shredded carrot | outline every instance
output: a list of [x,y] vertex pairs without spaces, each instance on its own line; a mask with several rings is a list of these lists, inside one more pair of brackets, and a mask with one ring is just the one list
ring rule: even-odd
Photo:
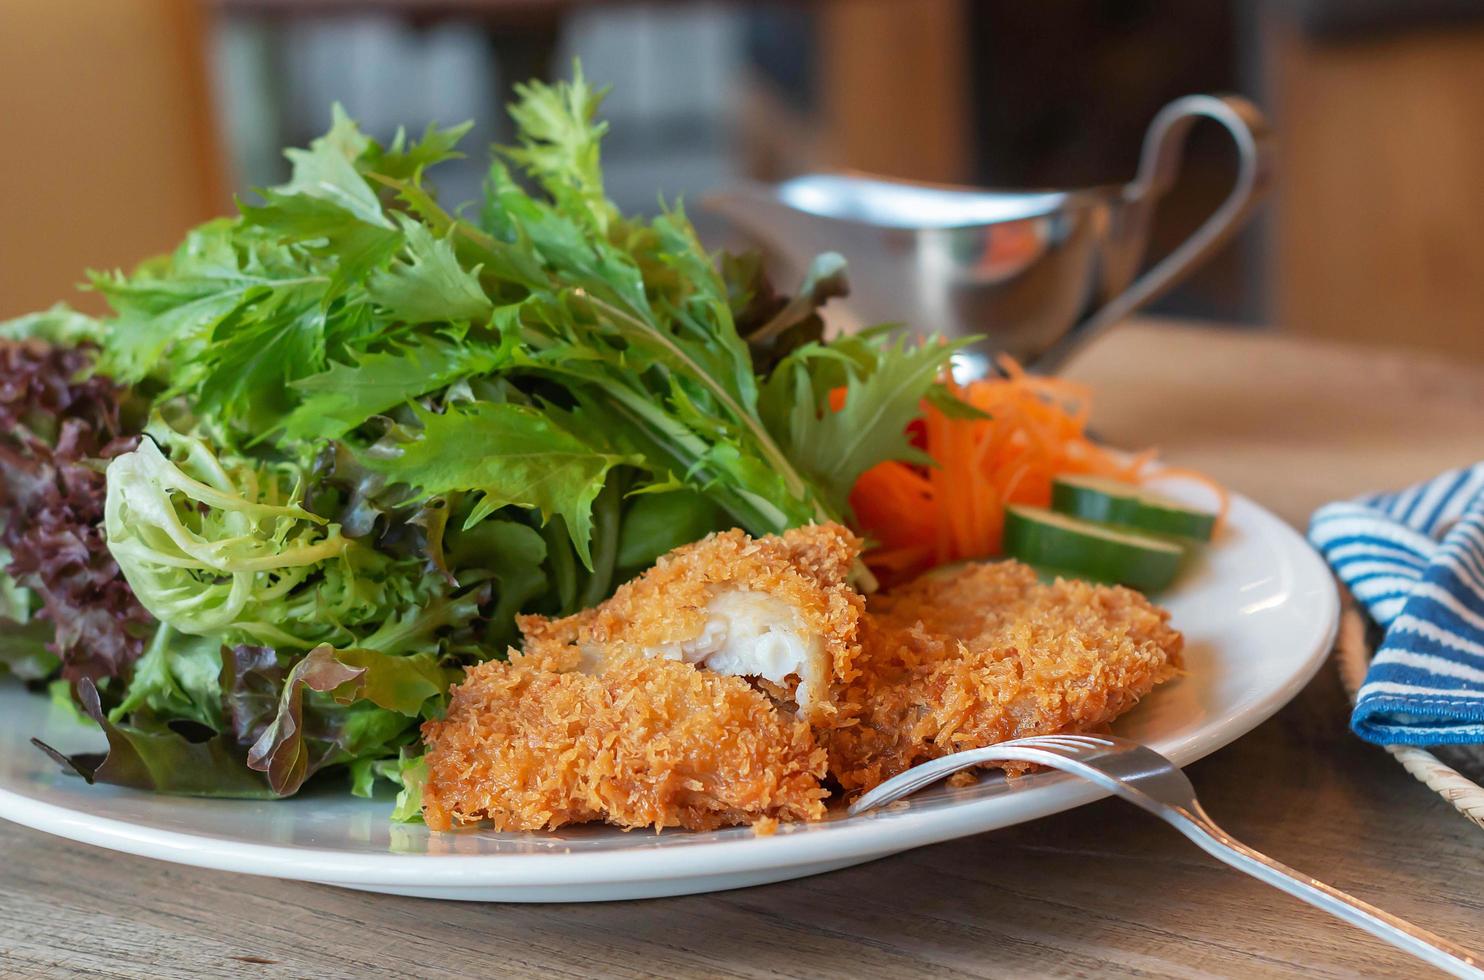
[[[1151,449],[1129,457],[1093,443],[1085,431],[1091,412],[1091,391],[1085,386],[1062,379],[1028,375],[1011,357],[996,359],[1002,376],[959,385],[946,378],[944,383],[951,393],[989,418],[952,418],[930,403],[923,402],[921,420],[910,429],[936,465],[927,469],[900,462],[884,462],[862,475],[851,492],[850,503],[860,529],[876,544],[864,559],[886,585],[940,564],[1000,554],[1006,504],[1049,505],[1054,478],[1067,474],[1095,475],[1135,484],[1172,478],[1192,480],[1210,488],[1217,498],[1220,524],[1230,504],[1225,490],[1209,478],[1189,470],[1153,466],[1157,454]],[[838,411],[846,393],[832,391],[831,406]]]

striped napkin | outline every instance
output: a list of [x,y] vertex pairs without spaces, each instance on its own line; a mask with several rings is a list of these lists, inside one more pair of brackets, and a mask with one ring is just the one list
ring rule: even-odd
[[1385,633],[1357,699],[1350,724],[1359,737],[1378,744],[1442,745],[1484,743],[1484,463],[1449,472],[1398,493],[1378,494],[1322,507],[1312,516],[1309,539]]

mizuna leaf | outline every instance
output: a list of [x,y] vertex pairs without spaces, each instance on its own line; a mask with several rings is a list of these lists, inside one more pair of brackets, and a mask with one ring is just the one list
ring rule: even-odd
[[544,517],[563,516],[578,554],[590,566],[591,508],[611,468],[635,459],[597,449],[555,423],[549,414],[533,407],[504,403],[479,402],[451,408],[443,414],[421,413],[424,429],[420,438],[404,446],[396,456],[364,459],[365,465],[428,496],[458,491],[475,491],[483,496],[464,524],[470,527],[503,506],[515,506],[538,509]]
[[409,143],[404,130],[399,128],[390,144],[384,148],[373,143],[361,153],[359,163],[363,169],[399,179],[416,177],[425,169],[447,160],[461,158],[465,155],[457,151],[456,146],[473,127],[473,122],[469,121],[451,127],[441,128],[432,123],[427,126],[421,138]]
[[434,391],[464,377],[488,373],[498,368],[507,357],[500,349],[477,343],[458,344],[435,337],[425,337],[403,345],[359,356],[352,364],[333,362],[327,371],[299,379],[292,386],[303,399],[283,422],[283,437],[291,440],[338,439],[371,418],[421,395]]
[[366,224],[393,228],[392,223],[385,215],[375,194],[355,165],[371,144],[339,103],[332,105],[332,126],[325,135],[312,141],[308,149],[290,149],[284,152],[293,165],[291,181],[281,189],[285,194],[311,197],[330,202]]
[[[390,259],[401,243],[401,232],[384,214],[379,220],[368,220],[347,209],[337,199],[276,189],[262,191],[263,205],[241,205],[244,222],[279,243],[299,245],[305,252],[334,261],[328,267],[331,274],[326,280],[339,293],[365,278],[370,271]],[[355,180],[365,183],[358,175]]]
[[617,211],[605,195],[600,160],[600,144],[608,125],[595,118],[607,90],[591,88],[584,78],[580,65],[575,62],[571,81],[553,86],[536,81],[515,86],[518,100],[508,108],[517,128],[520,145],[503,150],[507,157],[522,167],[554,197],[581,215],[600,234],[606,234],[610,224],[618,218]]
[[[816,482],[826,488],[834,505],[842,509],[860,473],[885,460],[923,461],[923,455],[907,440],[906,429],[956,349],[964,345],[927,342],[909,348],[905,336],[889,343],[883,335],[825,347],[809,344],[782,361],[769,379],[763,397],[764,415],[790,458]],[[839,384],[827,389],[822,400],[818,379],[839,376]],[[832,361],[833,371],[817,369],[815,361]]]
[[412,324],[473,321],[487,318],[494,308],[479,283],[479,265],[468,271],[462,267],[449,240],[435,237],[421,222],[399,215],[403,232],[405,260],[394,261],[388,268],[375,271],[366,285],[372,300],[393,316]]

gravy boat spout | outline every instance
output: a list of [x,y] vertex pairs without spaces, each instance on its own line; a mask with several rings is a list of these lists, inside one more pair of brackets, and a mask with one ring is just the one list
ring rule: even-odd
[[[1265,116],[1251,102],[1236,96],[1192,95],[1171,102],[1155,117],[1146,135],[1138,175],[1129,185],[1043,191],[995,191],[901,181],[866,175],[821,173],[797,177],[775,185],[743,183],[709,195],[703,203],[751,236],[786,270],[800,275],[819,251],[840,251],[850,264],[851,318],[863,324],[893,322],[955,338],[976,335],[985,338],[969,350],[962,368],[969,377],[986,373],[995,354],[1005,352],[1040,371],[1054,370],[1085,341],[1171,289],[1241,227],[1268,186],[1271,152]],[[1221,122],[1235,141],[1239,164],[1234,186],[1224,201],[1186,241],[1141,274],[1154,207],[1178,176],[1186,133],[1200,117]]]

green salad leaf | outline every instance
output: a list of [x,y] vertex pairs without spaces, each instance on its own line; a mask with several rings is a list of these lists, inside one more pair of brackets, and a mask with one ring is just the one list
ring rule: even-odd
[[400,822],[421,822],[421,795],[427,775],[425,758],[404,745],[396,758],[361,759],[351,763],[352,794],[367,798],[372,797],[376,780],[385,780],[400,788],[390,818]]
[[429,229],[410,216],[398,215],[404,236],[405,259],[397,258],[386,268],[372,273],[367,284],[368,295],[384,312],[408,323],[470,322],[487,319],[493,311],[493,305],[479,283],[480,266],[466,270],[459,262],[450,241],[434,237]]
[[[139,601],[157,620],[184,633],[204,636],[240,632],[263,641],[308,647],[318,642],[321,629],[333,633],[347,616],[374,617],[378,609],[357,610],[363,592],[355,578],[353,552],[366,551],[296,503],[298,488],[284,486],[289,474],[242,466],[228,470],[201,439],[176,433],[170,436],[178,461],[167,458],[153,439],[143,440],[138,449],[115,458],[109,465],[104,524],[110,549]],[[324,588],[315,589],[308,603],[293,600],[316,573],[323,575]],[[382,564],[380,555],[368,551],[360,556],[364,564]],[[320,598],[330,592],[331,610]]]
[[[637,463],[639,459],[602,451],[556,424],[551,416],[534,407],[503,403],[478,402],[451,408],[443,414],[422,413],[422,437],[404,446],[395,457],[367,460],[367,466],[428,496],[458,491],[476,491],[481,498],[464,523],[467,529],[507,505],[540,510],[545,517],[561,516],[584,563],[591,567],[592,506],[613,467],[626,462]],[[448,453],[448,446],[486,447],[480,453]]]
[[616,559],[617,568],[631,573],[647,568],[667,552],[726,527],[725,515],[706,495],[681,487],[676,489],[646,493],[633,499],[626,511],[619,535]]
[[136,664],[127,690],[121,702],[108,712],[111,721],[120,722],[142,709],[159,718],[191,721],[215,730],[221,730],[223,720],[219,679],[221,669],[220,640],[213,636],[191,636],[163,624],[157,630],[145,652]]
[[46,648],[54,633],[50,624],[35,618],[39,603],[30,590],[21,586],[6,572],[11,556],[7,548],[0,544],[0,671],[7,671],[22,680],[39,680],[48,676],[59,664],[58,658]]
[[59,658],[47,648],[55,632],[49,622],[30,617],[21,621],[11,617],[0,616],[0,673],[8,672],[23,681],[41,680],[51,675],[59,667]]
[[[843,513],[850,490],[862,473],[885,458],[932,466],[931,458],[911,445],[906,436],[907,424],[920,413],[920,402],[943,369],[945,359],[965,343],[909,347],[904,336],[886,345],[859,336],[844,338],[828,345],[808,344],[787,355],[768,378],[763,397],[763,412],[789,456],[822,488],[831,504]],[[839,392],[839,408],[827,404],[830,392]]]
[[293,387],[302,399],[283,422],[282,435],[289,441],[340,439],[371,418],[468,377],[491,373],[508,361],[508,354],[494,347],[430,336],[420,337],[376,351],[357,355],[349,362],[332,362],[328,370],[293,381]]
[[203,740],[192,739],[154,718],[141,719],[138,723],[115,723],[102,711],[98,691],[90,679],[85,678],[76,685],[76,695],[84,713],[99,726],[107,740],[107,753],[83,753],[68,757],[34,738],[33,743],[90,783],[100,782],[171,794],[215,797],[268,799],[277,795],[261,775],[248,768],[239,745],[228,732],[210,734]]
[[[277,707],[248,752],[247,766],[265,773],[276,794],[293,794],[310,774],[325,766],[362,757],[356,741],[365,739],[367,730],[375,732],[374,745],[402,733],[411,721],[399,722],[393,715],[416,720],[429,698],[441,698],[452,679],[431,654],[394,657],[368,649],[336,650],[324,644],[297,661],[283,677]],[[347,710],[341,711],[324,704],[306,709],[305,703],[311,692],[323,695]],[[258,662],[249,669],[270,676],[277,670],[257,651]]]
[[57,303],[47,310],[25,315],[0,323],[0,340],[19,340],[34,339],[57,345],[69,347],[99,339],[104,331],[104,325],[96,318],[74,311],[64,303]]

